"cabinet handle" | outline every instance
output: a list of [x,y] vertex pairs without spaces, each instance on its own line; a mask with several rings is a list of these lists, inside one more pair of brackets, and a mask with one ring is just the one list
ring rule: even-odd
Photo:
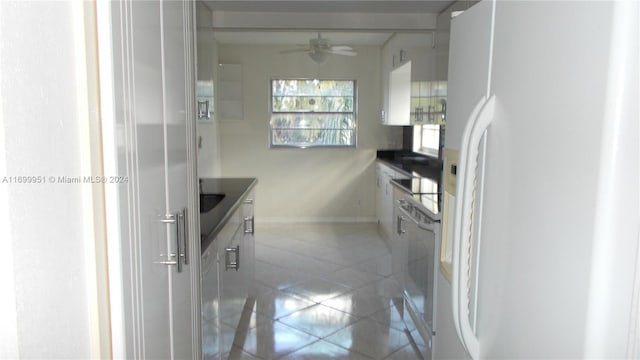
[[423,122],[424,110],[422,107],[416,107],[415,110],[414,115],[415,113],[415,122],[417,123],[421,123]]
[[177,269],[178,274],[183,271],[183,257],[184,259],[183,247],[181,239],[183,234],[181,227],[183,226],[183,218],[181,212],[176,212],[174,216],[176,223],[176,249],[177,257],[176,255]]
[[[240,246],[240,245],[235,246],[237,247],[233,247],[225,248],[225,270],[234,269],[237,271],[239,270]],[[231,261],[231,254],[234,253],[234,259],[235,260]]]
[[404,226],[404,220],[405,222],[404,216],[400,215],[397,218],[397,234],[401,235],[402,234],[406,233],[406,230]]
[[169,254],[169,257],[176,260],[169,260],[157,262],[156,263],[167,265],[176,265],[179,273],[183,271],[183,265],[189,264],[188,257],[188,231],[185,220],[186,216],[186,208],[181,209],[183,210],[174,213],[165,215],[160,221],[161,223],[170,224],[176,224],[176,248],[175,253]]
[[[167,254],[169,259],[175,259],[173,260],[168,260],[154,261],[155,264],[170,265],[179,265],[179,271],[181,271],[181,264],[180,266],[176,258],[176,254],[180,250],[176,249],[176,253],[171,253]],[[177,222],[176,217],[175,219],[175,214],[166,214],[159,220],[161,223],[168,224],[172,224]]]
[[242,202],[245,204],[253,204],[254,202],[254,200],[252,199],[246,199]]
[[209,100],[199,100],[197,101],[198,115],[198,119],[210,119],[210,113],[209,109],[210,103],[209,105]]
[[178,219],[181,224],[182,228],[182,249],[183,251],[181,255],[183,259],[184,265],[189,265],[189,237],[187,217],[187,209],[185,206],[179,214],[179,218]]
[[252,216],[248,217],[244,217],[244,233],[247,234],[253,234],[254,232],[254,217]]

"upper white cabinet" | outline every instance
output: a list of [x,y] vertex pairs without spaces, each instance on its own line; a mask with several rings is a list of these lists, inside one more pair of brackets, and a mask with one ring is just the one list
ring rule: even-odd
[[388,83],[388,125],[408,125],[411,121],[411,116],[410,112],[411,104],[411,73],[412,65],[411,61],[408,61],[395,68],[389,73]]
[[436,122],[438,118],[436,113],[443,110],[443,104],[438,98],[442,93],[436,69],[437,56],[434,33],[395,34],[384,46],[382,52],[382,68],[383,108],[381,112],[381,122],[386,125],[397,125],[402,126]]

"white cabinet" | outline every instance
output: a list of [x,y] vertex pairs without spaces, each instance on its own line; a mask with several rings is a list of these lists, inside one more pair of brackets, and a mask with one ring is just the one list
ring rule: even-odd
[[389,239],[390,234],[389,231],[389,227],[387,223],[387,209],[389,208],[388,203],[388,184],[389,180],[388,167],[377,161],[376,168],[376,183],[377,187],[376,198],[376,211],[378,222],[378,231],[382,238],[388,246],[390,246]]
[[393,187],[389,180],[394,179],[403,179],[410,178],[410,175],[404,172],[398,171],[390,166],[378,161],[376,165],[377,187],[377,191],[376,206],[378,222],[378,232],[386,243],[388,247],[391,247],[391,240],[393,233],[393,210],[394,206],[393,199]]
[[203,351],[204,359],[217,360],[226,358],[231,348],[240,316],[247,296],[246,287],[241,269],[244,269],[242,254],[245,249],[242,238],[238,233],[242,231],[241,220],[242,211],[238,208],[230,217],[227,223],[220,231],[211,246],[202,254],[202,272],[203,332]]
[[[236,328],[238,320],[243,308],[247,295],[247,285],[243,277],[244,269],[243,254],[245,250],[242,231],[243,231],[242,220],[242,208],[238,208],[232,215],[226,224],[217,236],[215,241],[220,244],[217,250],[219,262],[219,277],[220,281],[219,288],[220,292],[221,322],[234,328]],[[235,333],[226,332],[221,332],[221,352],[224,356],[230,349],[229,347],[232,342]],[[231,337],[231,339],[225,339],[225,337]]]
[[[241,206],[235,211],[216,239],[220,244],[218,251],[220,262],[220,293],[222,312],[222,322],[236,329],[248,295],[253,274],[254,251],[253,231],[254,227],[253,208],[254,196],[252,191],[242,202]],[[223,348],[223,354],[231,350]]]
[[255,230],[254,207],[255,197],[255,192],[251,191],[247,196],[243,202],[242,209],[242,235],[243,237],[242,242],[244,250],[241,253],[240,259],[241,258],[243,281],[246,285],[245,289],[248,296],[255,296],[252,292],[253,287],[251,285],[254,279],[255,269],[255,240],[254,236]]
[[382,124],[402,126],[423,124],[437,118],[434,113],[444,105],[433,97],[442,86],[438,85],[438,75],[436,70],[437,56],[435,38],[433,32],[414,34],[395,34],[384,46],[382,52],[382,70],[383,108],[381,112]]
[[389,125],[409,125],[411,122],[411,97],[412,83],[411,78],[412,62],[408,61],[394,69],[389,74],[388,83],[388,113],[389,117],[388,122]]
[[388,124],[389,96],[389,75],[394,66],[393,59],[395,49],[392,45],[393,38],[382,48],[381,69],[381,76],[382,98],[381,121],[382,124]]
[[101,82],[114,87],[100,96],[109,116],[104,117],[104,127],[116,137],[112,152],[106,150],[105,174],[118,174],[129,179],[112,191],[113,205],[107,209],[109,228],[120,236],[122,257],[114,261],[123,275],[114,283],[123,286],[114,295],[113,319],[118,319],[114,333],[115,357],[165,359],[201,357],[198,345],[200,321],[198,306],[199,254],[196,207],[194,119],[195,121],[193,3],[187,1],[142,2],[126,1],[121,3],[111,2],[100,8],[98,19],[109,20],[108,26],[102,27],[106,41],[99,41],[100,48],[114,60],[101,62]]
[[217,249],[213,244],[207,248],[203,253],[201,258],[202,308],[202,351],[204,359],[220,359],[220,353],[219,339],[220,329],[219,317],[221,313],[220,310],[220,292],[218,280],[218,269],[219,265]]
[[248,297],[254,272],[254,220],[253,213],[254,195],[253,191],[243,199],[241,204],[229,217],[227,222],[217,235],[213,242],[202,255],[202,276],[203,290],[202,294],[203,308],[203,354],[205,359],[226,359],[232,347],[234,338],[237,332],[243,310]]

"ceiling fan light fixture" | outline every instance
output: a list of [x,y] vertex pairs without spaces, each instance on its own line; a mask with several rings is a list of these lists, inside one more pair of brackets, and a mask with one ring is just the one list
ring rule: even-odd
[[328,55],[326,52],[318,50],[314,50],[314,51],[309,52],[309,56],[312,60],[318,64],[322,64],[326,62]]

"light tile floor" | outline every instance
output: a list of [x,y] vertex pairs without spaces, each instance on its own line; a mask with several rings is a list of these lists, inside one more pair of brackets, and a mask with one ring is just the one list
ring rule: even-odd
[[252,288],[255,297],[247,301],[228,359],[281,359],[285,360],[332,359],[423,359],[420,352],[425,350],[419,338],[411,337],[417,333],[399,298],[399,289],[391,278],[391,254],[377,233],[376,224],[296,224],[292,225],[258,224],[255,237],[255,280]]

